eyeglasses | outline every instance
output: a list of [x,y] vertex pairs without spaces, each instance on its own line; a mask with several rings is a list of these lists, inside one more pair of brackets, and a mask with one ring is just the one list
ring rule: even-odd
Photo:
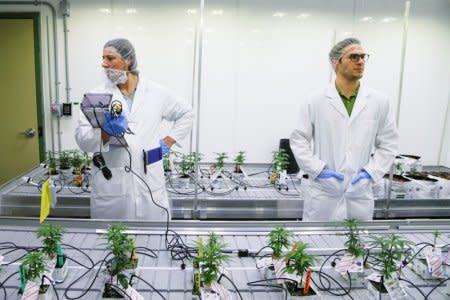
[[361,59],[365,62],[368,61],[368,60],[370,56],[369,54],[358,54],[352,53],[354,54],[351,54],[347,57],[353,62],[358,62],[360,58]]

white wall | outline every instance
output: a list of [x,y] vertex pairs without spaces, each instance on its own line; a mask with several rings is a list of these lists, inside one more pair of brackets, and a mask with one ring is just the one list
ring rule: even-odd
[[[246,150],[249,162],[269,162],[280,138],[288,137],[296,121],[298,104],[308,91],[322,87],[329,82],[332,73],[327,61],[327,53],[335,41],[351,35],[359,37],[371,57],[366,67],[365,82],[389,95],[395,109],[399,100],[402,48],[406,45],[406,51],[399,124],[401,152],[422,155],[424,164],[450,164],[449,137],[443,130],[450,127],[450,120],[445,117],[449,105],[450,51],[449,0],[411,1],[407,43],[403,46],[405,0],[364,0],[205,0],[203,35],[200,113],[199,148],[209,161],[214,158],[214,152],[228,152],[232,157],[236,151]],[[69,33],[69,57],[71,101],[79,102],[85,92],[97,84],[101,77],[101,49],[106,40],[121,36],[129,38],[135,45],[142,74],[172,89],[196,107],[197,101],[192,89],[197,83],[194,73],[194,48],[196,25],[200,17],[200,0],[138,0],[132,1],[79,0],[71,2],[71,14],[68,19]],[[53,62],[47,60],[47,32],[46,17],[50,15],[47,8],[40,6],[0,6],[0,11],[40,11],[43,17],[41,22],[46,133],[50,136],[49,101],[55,101],[54,74],[47,71],[47,66]],[[75,106],[74,116],[61,119],[62,148],[74,148],[73,130],[79,115]],[[58,37],[60,76],[59,92],[61,101],[66,101],[65,88],[62,29],[62,18],[58,15]],[[138,13],[126,14],[126,8],[134,8]],[[111,13],[104,13],[99,9],[109,9]],[[47,139],[47,147],[51,148],[51,140]],[[53,39],[50,31],[50,50]]]

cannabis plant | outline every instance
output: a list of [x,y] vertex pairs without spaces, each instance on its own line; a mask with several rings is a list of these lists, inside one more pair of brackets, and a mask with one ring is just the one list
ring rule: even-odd
[[85,168],[89,168],[90,166],[91,160],[92,162],[92,157],[88,152],[84,152],[83,154],[84,158],[84,166]]
[[181,160],[175,162],[181,169],[182,177],[187,178],[188,178],[190,174],[194,172],[195,165],[196,161],[198,163],[201,159],[201,155],[200,153],[192,152],[193,153],[185,154],[181,155]]
[[289,241],[292,236],[292,232],[287,230],[282,227],[278,227],[273,230],[269,233],[269,246],[273,251],[272,257],[275,258],[279,258],[281,255],[284,248],[288,248],[290,241]]
[[131,264],[130,254],[133,250],[133,245],[127,234],[124,232],[129,228],[125,225],[120,223],[110,225],[108,230],[104,235],[108,242],[107,249],[111,250],[113,257],[109,263],[107,267],[111,277],[117,276],[117,279],[123,288],[128,288],[128,281],[126,275],[122,273]]
[[71,153],[70,151],[64,150],[59,153],[59,168],[63,170],[69,169],[71,165]]
[[62,227],[58,225],[48,224],[43,224],[37,231],[37,238],[43,238],[42,242],[43,242],[44,246],[42,250],[43,253],[52,258],[56,256],[58,249],[58,244],[62,242],[63,233],[66,231]]
[[436,230],[432,232],[432,234],[434,238],[433,244],[433,248],[435,248],[437,243],[437,239],[441,234],[439,230]]
[[26,281],[32,281],[38,279],[39,281],[46,270],[45,263],[44,264],[45,257],[43,252],[29,252],[25,257],[22,263],[23,274]]
[[374,253],[374,258],[372,262],[373,265],[378,267],[380,272],[384,279],[391,279],[393,273],[401,270],[400,265],[404,260],[408,260],[411,256],[411,252],[407,251],[411,244],[411,242],[402,239],[398,236],[394,234],[391,234],[387,236],[378,237],[374,237],[370,245],[372,247],[381,249],[378,253]]
[[47,154],[47,158],[46,163],[48,168],[48,172],[50,175],[54,175],[57,173],[56,170],[57,165],[56,161],[55,152],[51,151],[48,151]]
[[224,167],[224,160],[229,157],[228,156],[226,152],[223,152],[219,153],[215,153],[216,155],[216,163],[214,164],[214,168],[217,170]]
[[277,151],[273,151],[272,170],[275,172],[286,170],[288,165],[289,155],[287,154],[285,149],[280,149]]
[[364,248],[361,239],[360,235],[360,231],[361,231],[359,227],[361,223],[357,220],[353,219],[347,219],[340,223],[347,229],[347,233],[342,234],[347,237],[347,241],[343,244],[346,246],[348,252],[354,256],[355,258],[364,256]]
[[74,169],[76,172],[80,172],[84,161],[84,158],[82,154],[78,150],[74,150],[72,151],[71,160],[71,164]]
[[283,258],[287,260],[287,263],[285,267],[285,271],[290,274],[293,274],[301,278],[300,282],[298,282],[298,287],[303,286],[303,281],[305,273],[309,270],[316,261],[316,259],[314,256],[310,255],[305,252],[306,248],[308,248],[308,244],[306,243],[297,242],[297,246],[287,253]]
[[240,167],[244,162],[245,160],[245,151],[239,151],[237,155],[234,160],[235,164],[235,171],[236,173],[240,173],[241,172]]
[[208,234],[208,241],[206,244],[200,239],[196,241],[196,247],[197,245],[199,255],[194,259],[194,263],[198,265],[200,269],[200,278],[202,283],[204,284],[205,288],[209,289],[213,281],[217,280],[220,273],[219,268],[222,264],[230,259],[229,255],[224,254],[226,244],[221,241],[217,235],[213,232]]

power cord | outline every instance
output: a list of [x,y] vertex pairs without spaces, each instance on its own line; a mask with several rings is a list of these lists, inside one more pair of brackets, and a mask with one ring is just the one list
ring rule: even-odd
[[152,285],[144,279],[138,275],[132,274],[129,281],[129,284],[132,285],[132,282],[133,278],[137,278],[142,281],[158,294],[162,299],[166,300],[166,298],[162,295],[160,291],[159,291]]
[[223,277],[227,279],[232,285],[238,294],[241,300],[243,300],[242,296],[239,290],[235,284],[228,276],[223,273],[222,272],[217,281],[219,284],[222,278]]

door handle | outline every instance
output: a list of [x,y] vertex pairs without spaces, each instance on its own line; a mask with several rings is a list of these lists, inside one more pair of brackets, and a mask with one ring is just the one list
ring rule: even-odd
[[29,128],[24,131],[19,133],[19,135],[23,135],[27,137],[31,137],[30,138],[35,136],[36,132],[37,131],[33,128]]

